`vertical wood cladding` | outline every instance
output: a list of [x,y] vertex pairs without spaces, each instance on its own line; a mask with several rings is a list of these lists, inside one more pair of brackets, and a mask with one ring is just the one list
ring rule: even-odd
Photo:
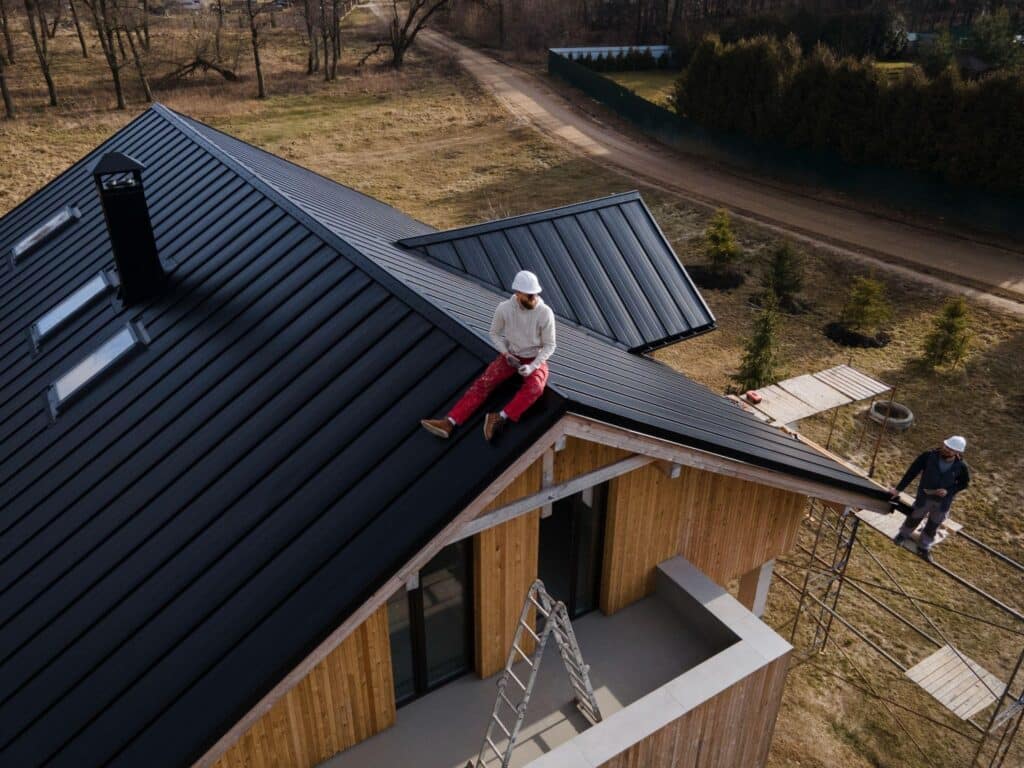
[[331,756],[391,726],[395,720],[395,705],[386,604],[378,610],[257,721],[234,746],[219,759],[214,768],[311,768]]
[[603,764],[601,768],[756,768],[765,765],[784,688],[789,658],[788,654],[774,661]]
[[729,581],[793,548],[807,498],[803,495],[684,466],[679,478],[671,479],[652,465],[620,477],[611,482],[602,577],[601,609],[610,614],[653,592],[656,564],[679,553],[724,587]]
[[[489,677],[504,666],[527,591],[537,577],[540,510],[534,510],[526,514],[484,531],[473,537],[475,644],[476,671],[482,677]],[[541,481],[541,461],[534,463],[504,490],[487,509],[485,513],[539,490]],[[527,654],[533,651],[533,640],[528,635],[522,647]]]

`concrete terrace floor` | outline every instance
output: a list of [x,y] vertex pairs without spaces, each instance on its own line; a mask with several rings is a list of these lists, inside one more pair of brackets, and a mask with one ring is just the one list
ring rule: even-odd
[[[573,623],[586,662],[591,666],[591,679],[603,716],[609,716],[710,657],[714,649],[667,604],[654,595],[636,603],[608,618],[596,611]],[[321,768],[384,768],[407,766],[419,768],[462,768],[477,756],[496,695],[497,675],[482,681],[471,673],[399,709],[395,726],[321,763]],[[546,652],[528,710],[509,768],[519,768],[582,732],[588,724],[573,706],[567,677],[552,639]],[[513,671],[525,682],[528,669],[521,663]],[[496,742],[504,747],[505,739]]]

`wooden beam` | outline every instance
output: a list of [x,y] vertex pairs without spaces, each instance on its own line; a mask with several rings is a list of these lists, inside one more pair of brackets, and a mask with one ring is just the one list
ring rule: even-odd
[[682,468],[680,464],[676,462],[657,461],[656,464],[663,474],[670,479],[676,479],[680,477]]
[[795,492],[826,501],[886,513],[890,507],[886,501],[863,494],[833,487],[825,483],[797,477],[778,471],[657,438],[576,414],[568,414],[563,419],[566,435],[604,444],[662,460]]
[[556,440],[554,445],[554,449],[556,452],[560,452],[564,450],[566,446],[566,439],[564,435]]
[[464,524],[452,541],[464,539],[560,499],[567,497],[613,478],[633,471],[654,462],[652,457],[635,455],[593,471],[579,475],[569,480],[513,502]]
[[466,522],[473,520],[509,485],[560,438],[564,436],[564,416],[502,473],[469,505],[383,585],[358,609],[340,625],[251,709],[204,754],[193,764],[193,768],[210,768],[232,746],[279,700],[367,619],[397,591],[405,586],[409,577],[416,573],[448,543],[457,540],[456,534]]

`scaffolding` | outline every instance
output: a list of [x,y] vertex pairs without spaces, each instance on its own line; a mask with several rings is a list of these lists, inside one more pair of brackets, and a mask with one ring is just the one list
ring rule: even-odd
[[[883,704],[929,765],[935,765],[896,713],[901,709],[972,742],[975,746],[969,768],[1018,768],[1008,763],[1024,714],[1024,614],[939,562],[920,561],[920,567],[931,568],[983,599],[1001,615],[999,622],[907,591],[892,572],[857,534],[863,527],[885,536],[885,531],[865,523],[862,511],[812,500],[803,524],[811,546],[798,543],[792,560],[778,560],[777,578],[798,596],[795,614],[778,629],[782,632],[792,623],[789,638],[796,648],[801,622],[812,621],[810,640],[797,650],[797,659],[806,661],[830,648],[836,649],[860,679],[855,681],[833,672],[828,673]],[[1008,678],[1004,681],[977,664],[951,642],[928,611],[941,610],[1013,635],[1022,645]],[[878,690],[832,634],[837,622],[946,709],[945,719],[934,718]],[[840,596],[851,590],[938,650],[910,668],[871,638],[869,628],[859,627],[840,610]],[[995,563],[1024,574],[1024,565],[959,530],[954,535],[989,555]],[[884,574],[886,581],[850,576],[847,571],[854,553],[867,555],[875,573]],[[887,600],[898,596],[912,610],[909,618]]]

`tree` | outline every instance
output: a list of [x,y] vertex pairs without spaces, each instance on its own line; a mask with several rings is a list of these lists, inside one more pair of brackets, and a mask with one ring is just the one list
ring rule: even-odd
[[[24,0],[25,9],[28,21],[28,26],[34,49],[48,90],[50,106],[57,106],[57,97],[50,69],[50,56],[47,39],[47,26],[42,10],[37,3],[32,0]],[[37,30],[37,21],[40,25]]]
[[260,51],[261,43],[259,35],[259,16],[268,6],[259,4],[258,0],[245,0],[244,6],[249,23],[254,62],[256,72],[258,89],[257,98],[262,99],[267,95],[260,57]]
[[841,313],[840,322],[845,328],[859,332],[872,333],[891,317],[891,309],[885,295],[884,287],[879,281],[859,275],[853,281],[847,301]]
[[962,296],[948,301],[941,312],[934,318],[932,331],[925,340],[923,360],[933,368],[945,365],[955,368],[961,364],[966,356],[971,336],[969,328],[969,311],[965,300]]
[[[123,57],[119,57],[120,39],[117,35],[116,9],[114,5],[114,0],[83,0],[90,11],[95,29],[101,44],[101,48],[111,73],[118,109],[125,109],[126,105],[120,75]],[[119,44],[115,48],[115,36]]]
[[733,265],[743,251],[735,239],[731,226],[731,220],[727,211],[719,209],[713,217],[704,234],[704,253],[710,263],[709,272],[720,276],[731,272]]
[[82,53],[83,58],[87,58],[89,57],[84,35],[82,31],[77,11],[74,0],[68,0],[70,10]]
[[1014,40],[1015,32],[1008,8],[1004,6],[996,11],[984,14],[975,22],[971,30],[971,46],[975,54],[992,66],[998,68],[1011,67],[1020,57],[1019,46]]
[[13,100],[9,90],[6,75],[6,58],[2,50],[0,52],[0,96],[4,102],[5,115],[7,119],[13,119],[15,115]]
[[955,63],[955,47],[951,36],[948,30],[944,30],[937,39],[924,46],[920,58],[921,67],[929,77],[936,77]]
[[399,7],[399,0],[391,0],[392,12],[390,27],[389,43],[392,50],[392,58],[391,65],[396,68],[400,68],[403,64],[405,54],[427,22],[436,12],[447,5],[450,0],[409,0],[402,20]]
[[733,377],[743,391],[757,389],[772,383],[776,380],[778,314],[774,298],[769,295],[755,320],[751,336],[747,342],[739,370]]
[[11,33],[5,0],[0,0],[0,27],[2,27],[7,53],[7,63],[11,65],[15,64],[15,50],[13,42],[13,38]]
[[788,241],[784,241],[775,247],[770,256],[770,260],[766,270],[762,275],[762,285],[768,293],[772,294],[782,308],[791,311],[797,308],[797,295],[802,291],[804,280],[804,264],[801,256]]

